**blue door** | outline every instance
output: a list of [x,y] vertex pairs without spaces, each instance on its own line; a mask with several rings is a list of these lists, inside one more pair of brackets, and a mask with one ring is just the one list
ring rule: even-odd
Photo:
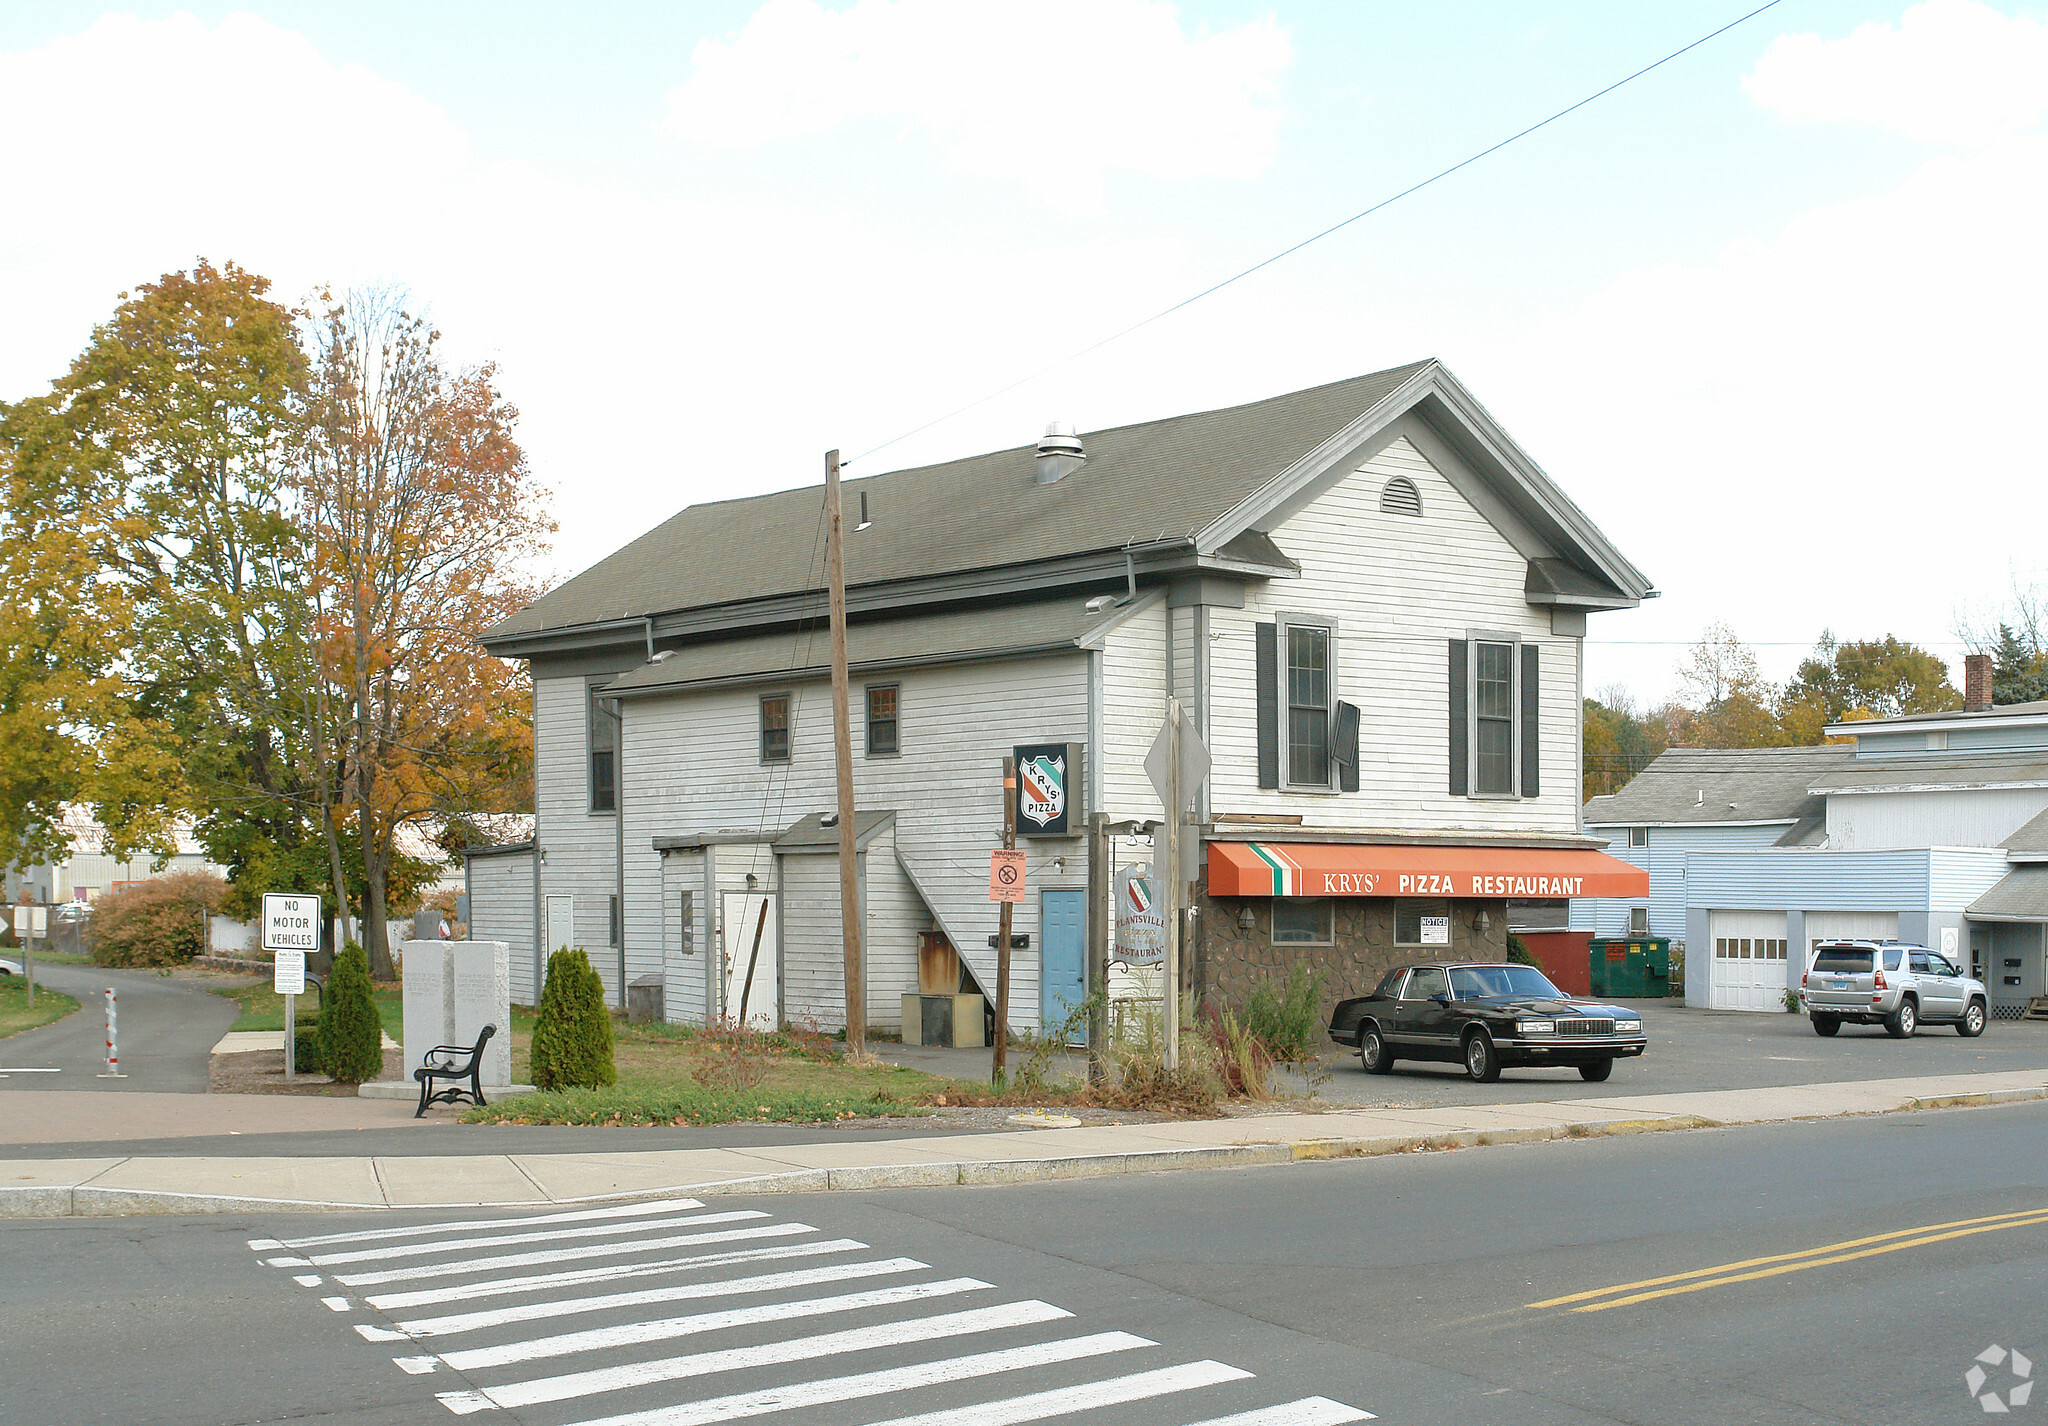
[[[1041,891],[1041,1024],[1045,1033],[1057,1032],[1072,1012],[1086,998],[1085,943],[1085,892],[1081,890],[1047,890]],[[1085,1043],[1086,1030],[1084,1025],[1076,1031],[1075,1043]]]

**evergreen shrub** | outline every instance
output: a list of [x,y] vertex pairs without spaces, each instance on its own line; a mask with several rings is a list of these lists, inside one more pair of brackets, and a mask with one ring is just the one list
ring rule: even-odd
[[366,954],[360,945],[350,941],[336,957],[322,995],[317,1037],[321,1063],[329,1077],[340,1083],[359,1084],[376,1078],[382,1070],[382,1023],[373,996]]
[[545,1091],[573,1088],[599,1088],[616,1084],[613,1029],[605,1001],[603,982],[583,950],[561,949],[550,955],[530,1048],[530,1073],[536,1088]]

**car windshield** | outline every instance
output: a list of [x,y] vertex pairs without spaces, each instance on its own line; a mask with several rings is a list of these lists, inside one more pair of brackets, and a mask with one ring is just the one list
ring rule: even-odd
[[1841,946],[1822,946],[1817,953],[1812,967],[1814,971],[1842,973],[1869,973],[1873,967],[1873,951],[1868,948]]
[[1505,996],[1562,999],[1562,993],[1535,967],[1513,964],[1470,966],[1453,968],[1451,975],[1454,996],[1458,999],[1474,999]]

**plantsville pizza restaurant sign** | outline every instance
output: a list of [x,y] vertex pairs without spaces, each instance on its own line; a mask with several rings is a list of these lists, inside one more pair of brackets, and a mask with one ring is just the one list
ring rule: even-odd
[[1271,896],[1432,897],[1486,899],[1561,899],[1583,897],[1647,897],[1648,872],[1596,851],[1576,849],[1384,846],[1345,844],[1245,842],[1211,842],[1208,847],[1209,889],[1212,895],[1264,897]]

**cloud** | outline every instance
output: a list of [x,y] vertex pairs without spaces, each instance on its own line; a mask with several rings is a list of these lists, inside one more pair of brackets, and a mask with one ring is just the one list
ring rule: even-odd
[[1763,54],[1743,86],[1756,101],[1788,118],[1808,121],[1864,123],[1925,143],[1978,147],[2038,125],[2048,106],[2048,23],[2017,15],[2008,16],[1974,0],[1927,0],[1906,10],[1897,24],[1875,22],[1859,26],[1845,38],[1832,40],[1810,33],[1779,36]]
[[1123,172],[1170,180],[1254,178],[1276,157],[1283,114],[1275,94],[1292,52],[1286,33],[1270,17],[1222,31],[1187,33],[1173,5],[1160,0],[1035,0],[1026,6],[987,0],[863,0],[842,11],[829,11],[814,0],[768,0],[736,34],[696,45],[691,76],[669,94],[663,129],[692,146],[741,150],[820,135],[860,121],[894,123],[899,137],[921,136],[959,173],[1022,184],[1042,200],[1078,212],[1100,207],[1106,175]]

